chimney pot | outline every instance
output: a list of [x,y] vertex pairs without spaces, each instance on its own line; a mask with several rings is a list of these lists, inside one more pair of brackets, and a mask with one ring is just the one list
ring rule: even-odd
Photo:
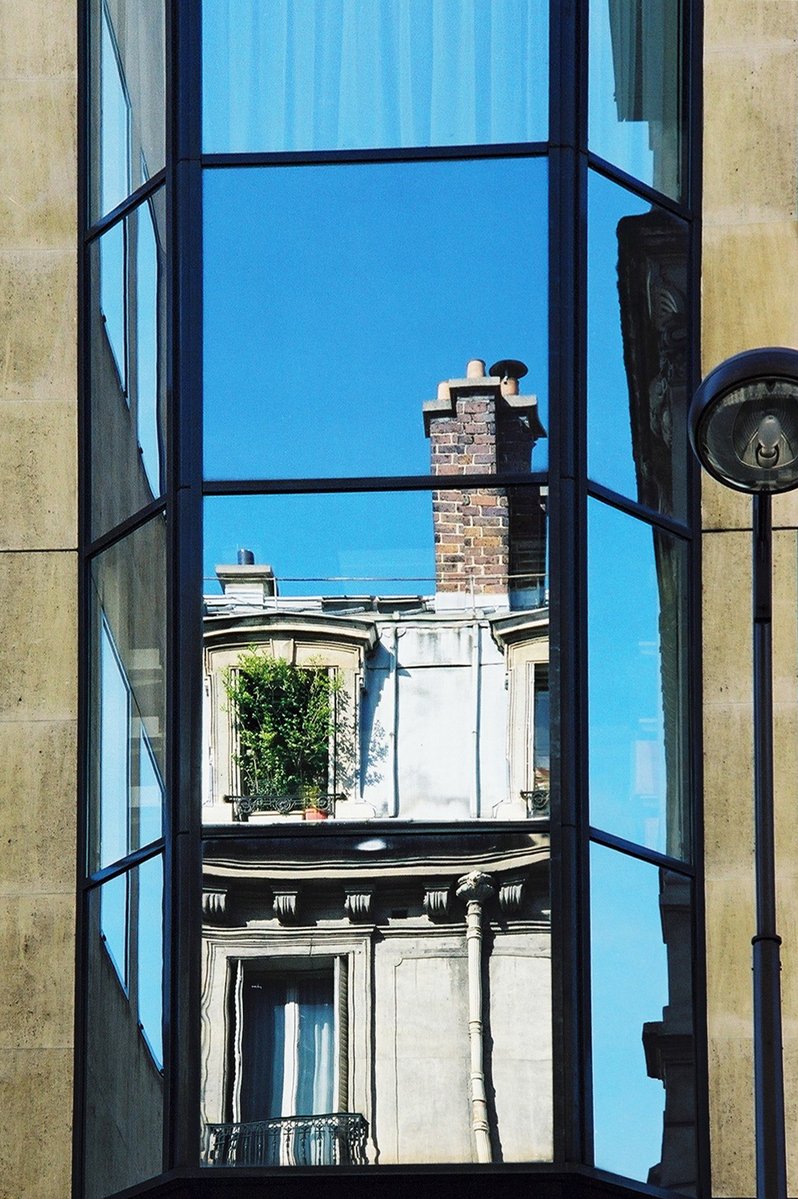
[[438,383],[437,394],[437,398],[440,400],[450,400],[450,384],[446,381],[442,381]]
[[254,551],[246,548],[239,548],[237,552],[237,565],[254,565],[255,561]]
[[466,377],[469,379],[485,378],[485,361],[477,358],[469,361],[466,370]]

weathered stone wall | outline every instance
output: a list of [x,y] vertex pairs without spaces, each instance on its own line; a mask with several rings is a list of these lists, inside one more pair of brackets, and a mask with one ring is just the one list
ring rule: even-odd
[[0,8],[0,139],[3,149],[0,178],[0,605],[3,649],[0,653],[0,959],[0,1107],[4,1118],[0,1149],[0,1195],[5,1199],[48,1199],[69,1194],[73,1019],[76,657],[75,343],[76,297],[75,207],[76,185],[75,106],[76,24],[73,0],[19,0]]
[[[796,202],[798,150],[798,6],[791,0],[707,0],[705,6],[702,332],[703,374],[729,355],[761,345],[798,346],[798,232]],[[713,1196],[754,1195],[751,937],[754,931],[753,868],[750,559],[750,501],[703,478],[704,710],[709,1047]],[[798,504],[795,493],[774,502],[775,613],[774,620],[778,888],[778,925],[782,938],[788,1165],[791,1195],[798,1189],[798,971],[795,964],[795,890],[798,871],[798,668],[796,579]]]

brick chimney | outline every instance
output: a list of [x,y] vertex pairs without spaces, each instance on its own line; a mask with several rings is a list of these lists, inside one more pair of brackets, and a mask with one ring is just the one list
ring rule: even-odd
[[[509,604],[511,593],[529,589],[531,574],[542,574],[545,551],[545,524],[538,489],[524,489],[524,493],[489,487],[434,490],[433,503],[437,605],[455,608],[475,595],[489,596],[498,604]],[[484,360],[475,359],[468,362],[465,379],[453,379],[439,384],[437,399],[423,403],[424,431],[430,440],[431,472],[435,475],[495,474],[499,471],[524,475],[530,472],[533,445],[546,434],[538,418],[536,397],[518,395],[518,378],[527,372],[523,364],[508,360],[496,364],[491,375],[486,375]]]

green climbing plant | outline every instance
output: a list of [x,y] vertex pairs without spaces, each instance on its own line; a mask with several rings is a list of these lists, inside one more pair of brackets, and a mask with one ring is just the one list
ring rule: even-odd
[[319,666],[296,667],[283,658],[272,657],[256,647],[251,647],[240,655],[235,666],[227,671],[224,678],[225,690],[238,731],[238,751],[236,755],[244,794],[278,796],[306,794],[309,789],[325,790],[327,786],[329,758],[335,718],[335,696],[341,685],[335,675]]

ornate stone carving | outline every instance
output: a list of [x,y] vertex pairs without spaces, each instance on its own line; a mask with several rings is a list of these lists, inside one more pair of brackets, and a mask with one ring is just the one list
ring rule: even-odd
[[299,897],[299,889],[285,889],[274,892],[273,905],[275,914],[282,925],[295,923],[298,917]]
[[515,914],[520,910],[526,884],[525,877],[501,882],[499,892],[499,905],[502,912],[507,915]]
[[473,902],[484,903],[496,890],[493,878],[488,874],[478,871],[474,871],[461,877],[458,881],[456,893],[459,898],[466,902]]
[[449,915],[451,908],[451,884],[426,885],[423,904],[426,915],[432,920],[445,919]]
[[227,891],[203,889],[202,896],[202,909],[203,917],[206,922],[220,924],[225,922],[227,914]]
[[346,890],[344,904],[345,911],[350,921],[356,922],[369,920],[372,914],[373,892],[372,888],[360,887]]

